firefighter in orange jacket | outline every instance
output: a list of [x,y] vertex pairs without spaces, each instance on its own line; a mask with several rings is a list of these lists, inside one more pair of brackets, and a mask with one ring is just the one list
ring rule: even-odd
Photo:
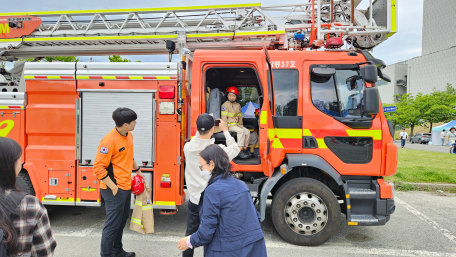
[[241,150],[238,157],[244,159],[250,158],[250,153],[246,150],[249,144],[250,134],[249,130],[243,126],[243,116],[240,104],[235,101],[239,95],[239,90],[235,87],[229,87],[227,90],[227,96],[228,100],[221,106],[221,117],[224,122],[227,123],[229,131],[237,132],[237,141],[238,145]]
[[101,256],[127,257],[134,257],[136,253],[123,251],[122,243],[122,234],[130,213],[131,191],[131,175],[132,171],[136,171],[138,175],[144,177],[138,166],[134,160],[133,141],[133,137],[131,133],[134,129],[136,125],[137,114],[133,110],[126,108],[118,108],[113,113],[112,117],[116,125],[101,141],[98,150],[94,163],[93,170],[95,176],[102,181],[100,184],[100,191],[105,203],[107,219],[102,233],[101,246]]

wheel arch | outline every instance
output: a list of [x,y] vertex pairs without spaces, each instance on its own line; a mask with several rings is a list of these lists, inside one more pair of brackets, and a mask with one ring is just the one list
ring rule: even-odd
[[[276,168],[272,176],[261,185],[260,192],[260,209],[261,221],[265,220],[266,201],[270,192],[275,192],[285,183],[295,178],[306,177],[317,180],[327,185],[335,194],[338,192],[343,192],[343,182],[340,174],[324,159],[318,155],[308,154],[287,154],[282,166]],[[287,172],[284,175],[282,169]]]

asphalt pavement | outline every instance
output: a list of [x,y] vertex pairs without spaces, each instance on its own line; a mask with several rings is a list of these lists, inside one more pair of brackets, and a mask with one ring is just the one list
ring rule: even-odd
[[[406,142],[405,147],[407,149],[422,150],[427,151],[440,152],[445,153],[449,153],[450,146],[431,145],[414,143],[415,144],[409,143],[411,142]],[[399,148],[401,148],[401,144],[400,141],[394,141],[395,145]]]
[[[261,224],[265,236],[268,256],[278,257],[293,256],[456,256],[456,194],[441,195],[428,192],[395,192],[396,210],[387,224],[383,226],[369,227],[348,226],[344,215],[340,216],[341,221],[339,230],[326,244],[316,247],[307,247],[292,245],[283,240],[274,229],[270,214],[270,202],[267,208],[267,219]],[[101,234],[105,218],[105,208],[83,207],[67,207],[61,206],[53,209],[50,213],[51,226],[57,241],[55,256],[99,256]],[[124,231],[124,249],[128,251],[135,251],[138,257],[149,256],[182,256],[177,248],[177,241],[184,236],[186,227],[186,204],[184,204],[175,215],[167,216],[160,215],[158,210],[154,210],[155,226],[155,234],[144,235],[128,230],[128,224]],[[194,256],[203,256],[202,248],[197,248]]]

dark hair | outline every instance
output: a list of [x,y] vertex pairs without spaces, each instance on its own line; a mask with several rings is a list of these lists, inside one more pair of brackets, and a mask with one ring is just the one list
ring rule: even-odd
[[17,160],[21,158],[22,153],[22,149],[20,145],[15,141],[9,138],[0,137],[0,187],[5,190],[12,189],[16,189],[16,181],[15,164]]
[[218,176],[222,174],[222,178],[228,178],[231,174],[231,164],[228,156],[226,152],[218,145],[213,144],[206,147],[200,154],[200,155],[205,161],[208,165],[212,160],[214,164],[214,168],[211,173],[211,177],[208,183],[209,183]]
[[16,254],[19,248],[18,235],[10,218],[7,214],[8,212],[14,213],[14,211],[11,207],[11,200],[7,198],[5,191],[8,190],[12,190],[16,191],[16,180],[15,165],[16,161],[20,159],[22,154],[22,147],[15,141],[8,138],[0,137],[0,227],[3,231],[6,239],[5,243],[8,249],[7,250],[8,256]]
[[452,131],[451,130],[455,129],[455,127],[452,127],[448,130]]
[[112,117],[117,127],[121,127],[122,125],[126,123],[129,124],[137,119],[137,114],[132,110],[128,108],[124,107],[118,107],[113,113]]

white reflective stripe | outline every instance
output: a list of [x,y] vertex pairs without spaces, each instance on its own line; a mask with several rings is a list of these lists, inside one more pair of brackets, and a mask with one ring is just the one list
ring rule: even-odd
[[135,205],[142,206],[142,202],[140,201],[135,201]]
[[143,226],[140,219],[137,219],[132,217],[131,220],[131,222],[136,224],[141,225],[142,229],[143,227]]
[[237,123],[228,123],[228,126],[236,126],[239,124]]
[[146,206],[143,206],[142,210],[145,211],[143,210],[148,210],[152,209],[152,206],[150,205],[145,205]]

